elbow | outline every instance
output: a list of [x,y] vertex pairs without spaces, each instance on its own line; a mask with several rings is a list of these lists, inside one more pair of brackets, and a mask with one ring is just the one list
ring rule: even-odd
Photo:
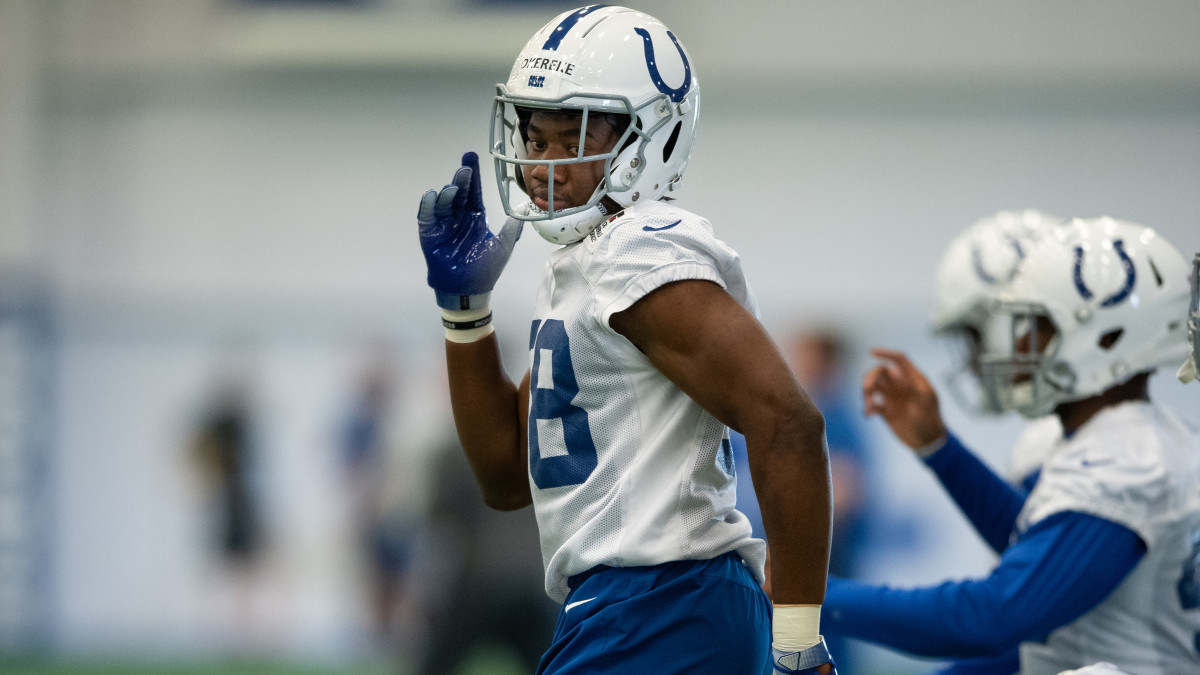
[[1014,619],[1003,625],[995,625],[984,635],[979,635],[980,645],[987,655],[998,655],[1017,648],[1021,644],[1027,642],[1044,642],[1052,631],[1060,626],[1056,625],[1047,628],[1045,624],[1039,624],[1030,620],[1023,621]]
[[757,451],[763,457],[769,457],[778,453],[776,460],[790,462],[795,461],[812,462],[828,464],[829,458],[825,434],[825,418],[810,398],[798,389],[787,395],[776,397],[757,407],[752,418],[747,419],[743,432],[747,438],[758,438]]
[[802,392],[798,393],[786,406],[782,406],[776,414],[781,433],[797,440],[797,447],[812,459],[817,459],[828,462],[828,449],[826,439],[826,425],[824,416],[812,400]]
[[958,624],[956,628],[959,635],[961,644],[955,655],[991,657],[1002,655],[1016,648],[1023,642],[1034,640],[1044,640],[1047,633],[1041,634],[1022,617],[1014,616],[1002,616],[1007,613],[1002,609],[986,619],[978,616]]
[[499,511],[514,511],[529,506],[532,502],[532,498],[527,485],[524,490],[516,489],[483,489],[483,503],[491,509]]
[[994,630],[977,636],[964,651],[969,655],[984,657],[996,657],[1006,653],[1018,647],[1021,641],[1004,630]]
[[507,452],[502,449],[498,452],[494,446],[469,446],[464,445],[467,459],[484,504],[491,509],[501,511],[513,511],[532,504],[532,497],[524,456],[515,450]]
[[802,429],[800,433],[804,434],[807,441],[806,446],[811,447],[824,456],[828,457],[828,449],[826,439],[826,424],[824,416],[812,401],[806,396],[799,417],[801,421]]

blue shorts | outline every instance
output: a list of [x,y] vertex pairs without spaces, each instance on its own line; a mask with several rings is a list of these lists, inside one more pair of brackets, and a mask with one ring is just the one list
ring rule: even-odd
[[601,566],[569,578],[570,591],[559,614],[553,642],[539,664],[537,675],[655,674],[696,673],[758,674],[770,671],[771,603],[735,551],[708,560],[680,561],[653,566],[617,568]]

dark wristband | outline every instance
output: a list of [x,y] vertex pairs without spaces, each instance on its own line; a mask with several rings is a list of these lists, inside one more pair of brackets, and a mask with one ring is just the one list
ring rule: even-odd
[[477,319],[466,321],[452,321],[443,317],[441,322],[445,328],[451,330],[468,330],[482,327],[491,323],[492,319],[492,313],[490,312],[485,316]]

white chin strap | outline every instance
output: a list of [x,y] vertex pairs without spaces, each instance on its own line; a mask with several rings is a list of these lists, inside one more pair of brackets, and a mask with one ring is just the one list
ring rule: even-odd
[[[564,216],[529,221],[535,230],[545,239],[553,244],[564,245],[575,243],[585,238],[592,229],[603,221],[608,213],[598,204],[579,212]],[[544,213],[530,204],[526,214]]]

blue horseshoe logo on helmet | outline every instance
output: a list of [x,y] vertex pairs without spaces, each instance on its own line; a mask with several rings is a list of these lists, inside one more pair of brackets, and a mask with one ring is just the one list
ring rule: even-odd
[[655,57],[653,42],[649,32],[643,28],[637,26],[634,31],[643,38],[648,71],[653,82],[658,90],[669,97],[671,101],[676,103],[681,102],[690,89],[691,79],[690,65],[681,45],[671,31],[666,32],[674,44],[683,62],[684,70],[684,80],[682,85],[676,89],[666,85],[659,71]]
[[[1123,240],[1115,240],[1112,246],[1117,253],[1126,274],[1126,281],[1122,288],[1112,295],[1100,302],[1100,307],[1110,307],[1118,304],[1125,300],[1131,293],[1136,281],[1136,267],[1124,248]],[[1091,300],[1094,295],[1085,285],[1082,275],[1082,269],[1084,250],[1080,245],[1075,248],[1074,269],[1073,278],[1076,289],[1085,300]]]
[[542,48],[544,50],[556,51],[566,35],[578,22],[578,21],[594,11],[608,7],[608,5],[598,4],[584,7],[570,14],[552,31],[550,36],[544,44]]
[[1025,254],[1018,240],[1010,235],[1005,233],[1005,237],[1016,253],[1017,261],[1009,270],[1004,279],[998,279],[986,270],[983,264],[981,247],[977,244],[971,249],[973,267],[977,276],[987,285],[996,285],[1010,281],[1016,274],[1018,264],[1025,258]]

